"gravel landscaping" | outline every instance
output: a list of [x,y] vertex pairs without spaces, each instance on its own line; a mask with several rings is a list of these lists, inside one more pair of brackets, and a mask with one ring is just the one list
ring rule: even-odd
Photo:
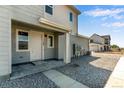
[[70,77],[76,80],[89,87],[94,88],[103,88],[105,85],[108,79],[114,68],[120,57],[121,56],[108,55],[96,54],[98,55],[90,56],[84,56],[78,59],[74,59],[73,62],[64,66],[57,68],[55,69]]
[[[112,55],[99,53],[96,53],[92,55],[94,56],[84,56],[77,59],[73,59],[71,63],[66,65],[58,63],[59,65],[59,66],[52,63],[56,63],[55,62],[51,63],[51,62],[48,63],[49,65],[45,65],[44,68],[48,68],[50,66],[50,69],[54,69],[70,77],[75,80],[76,80],[85,85],[91,88],[103,88],[105,85],[107,81],[118,61],[120,57],[121,56],[116,55]],[[2,81],[0,81],[0,87],[3,88],[58,88],[58,87],[55,83],[50,80],[41,72],[39,73],[33,74],[19,78],[10,80]],[[26,64],[26,67],[24,65],[23,68],[24,68],[28,67],[27,66]],[[36,67],[34,68],[36,68],[40,65],[36,65]],[[40,61],[39,64],[43,65]],[[53,66],[54,65],[55,68],[53,68]],[[30,66],[29,64],[28,68]],[[21,71],[20,69],[19,71]],[[32,69],[31,71],[33,71]],[[21,66],[20,67],[21,69]]]
[[38,74],[35,74],[27,76],[17,79],[4,81],[0,81],[0,87],[3,88],[57,88],[58,86],[47,78],[44,74],[40,73],[36,73]]

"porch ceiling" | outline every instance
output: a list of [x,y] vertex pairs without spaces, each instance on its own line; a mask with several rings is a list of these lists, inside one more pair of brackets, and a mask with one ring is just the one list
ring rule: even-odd
[[50,27],[47,26],[46,28],[44,25],[40,26],[35,25],[23,22],[15,20],[12,20],[12,25],[20,26],[25,28],[25,27],[30,29],[28,30],[35,30],[40,31],[41,30],[46,32],[46,31],[50,32],[48,31],[58,33],[60,35],[64,34],[65,32],[65,31],[58,29],[53,28],[49,26]]

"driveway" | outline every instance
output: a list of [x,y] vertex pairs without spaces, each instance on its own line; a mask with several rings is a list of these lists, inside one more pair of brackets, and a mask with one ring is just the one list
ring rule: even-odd
[[113,55],[101,53],[94,53],[93,56],[84,56],[78,59],[74,59],[73,62],[67,65],[57,68],[55,69],[57,70],[68,76],[72,78],[89,87],[94,88],[103,88],[105,85],[109,77],[114,69],[114,68],[120,57],[119,55]]

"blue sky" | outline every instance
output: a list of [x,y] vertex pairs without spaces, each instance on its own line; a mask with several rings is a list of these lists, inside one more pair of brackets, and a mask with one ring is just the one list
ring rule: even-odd
[[100,35],[109,35],[107,34],[111,35],[111,44],[116,44],[120,46],[120,47],[124,47],[124,6],[116,6],[110,5],[112,6],[108,5],[110,6],[104,5],[77,5],[76,7],[81,11],[81,15],[79,15],[78,23],[78,27],[79,33],[83,35],[90,36],[95,33],[99,34]]

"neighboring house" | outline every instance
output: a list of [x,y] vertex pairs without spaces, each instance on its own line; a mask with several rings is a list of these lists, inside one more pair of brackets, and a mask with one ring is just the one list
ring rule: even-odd
[[90,51],[109,51],[110,49],[110,39],[111,41],[110,35],[106,35],[102,36],[95,34],[93,34],[90,38],[89,45]]
[[103,35],[105,36],[100,36],[103,37],[105,40],[104,44],[105,42],[104,49],[106,51],[112,50],[111,49],[111,45],[110,47],[111,43],[111,39],[110,35]]
[[[28,62],[40,60],[55,59],[60,60],[58,59],[63,59],[63,62],[67,63],[71,63],[71,58],[78,54],[78,56],[79,55],[84,55],[89,49],[89,38],[78,34],[78,16],[81,12],[74,7],[75,6],[69,5],[40,5],[34,6],[29,5],[31,6],[0,6],[0,76],[9,76],[12,72],[12,65],[15,64],[26,63]],[[78,53],[77,52],[76,50],[82,50],[83,52],[84,53],[78,51]]]

